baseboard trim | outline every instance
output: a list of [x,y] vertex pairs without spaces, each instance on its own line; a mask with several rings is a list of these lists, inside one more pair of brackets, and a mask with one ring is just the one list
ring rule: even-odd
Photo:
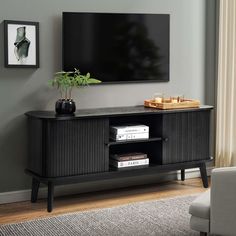
[[26,201],[30,200],[31,192],[31,190],[27,189],[29,190],[25,190],[13,191],[0,193],[0,204],[5,204],[9,203],[18,202]]
[[[23,190],[6,192],[0,193],[0,204],[5,204],[9,203],[18,202],[29,201],[31,197],[31,191],[32,190],[28,189],[27,190]],[[73,185],[60,185],[55,188],[55,196],[61,196],[77,194],[84,192],[90,192],[89,189],[83,188],[81,192],[81,189],[75,184],[71,184]],[[186,169],[185,174],[185,178],[187,179],[196,178],[200,177],[200,173],[199,168],[194,168],[192,169]],[[39,189],[39,194],[37,198],[42,199],[47,197],[47,187],[43,187]],[[166,173],[165,176],[169,175],[168,176],[168,178],[176,179],[176,172],[169,172],[171,173]],[[207,173],[209,177],[211,175],[211,171],[214,167],[207,167]],[[177,171],[177,179],[180,180],[180,171]],[[97,189],[94,191],[104,190],[108,188],[104,187],[103,189]],[[164,180],[160,180],[161,183]]]

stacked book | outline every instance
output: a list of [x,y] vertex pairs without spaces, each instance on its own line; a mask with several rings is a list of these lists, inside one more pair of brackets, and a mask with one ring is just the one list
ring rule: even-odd
[[110,129],[110,138],[116,141],[132,140],[143,139],[148,139],[149,137],[149,127],[145,125],[141,124],[137,124],[133,125],[134,124],[128,124],[130,125],[115,126],[111,126]]
[[145,153],[128,153],[124,154],[112,154],[110,157],[110,165],[118,169],[137,168],[147,167],[149,164],[149,159]]

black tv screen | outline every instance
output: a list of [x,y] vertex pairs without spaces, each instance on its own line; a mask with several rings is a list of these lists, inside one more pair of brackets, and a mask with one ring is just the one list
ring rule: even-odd
[[63,12],[63,71],[71,71],[75,68],[79,69],[83,74],[90,72],[91,76],[104,82],[134,82],[169,81],[169,14],[131,14],[109,13],[79,13]]

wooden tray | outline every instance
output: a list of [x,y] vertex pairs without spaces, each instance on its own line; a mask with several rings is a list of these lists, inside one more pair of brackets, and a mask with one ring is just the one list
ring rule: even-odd
[[164,102],[157,102],[154,100],[145,100],[144,102],[144,106],[147,107],[155,108],[164,110],[167,109],[174,109],[191,108],[198,108],[200,106],[200,102],[199,100],[185,99],[180,102],[174,103],[170,100],[172,99],[165,99]]

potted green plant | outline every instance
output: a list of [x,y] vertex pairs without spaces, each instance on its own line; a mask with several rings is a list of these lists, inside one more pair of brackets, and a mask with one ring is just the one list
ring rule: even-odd
[[100,83],[102,81],[90,77],[90,73],[85,74],[87,75],[82,75],[79,70],[75,68],[74,71],[67,72],[63,71],[55,73],[54,79],[49,82],[51,86],[56,87],[60,92],[61,98],[56,102],[55,107],[56,113],[61,115],[62,114],[72,114],[75,112],[76,108],[75,102],[73,101],[72,96],[72,91],[74,88],[78,88],[82,86],[86,86],[87,85]]

